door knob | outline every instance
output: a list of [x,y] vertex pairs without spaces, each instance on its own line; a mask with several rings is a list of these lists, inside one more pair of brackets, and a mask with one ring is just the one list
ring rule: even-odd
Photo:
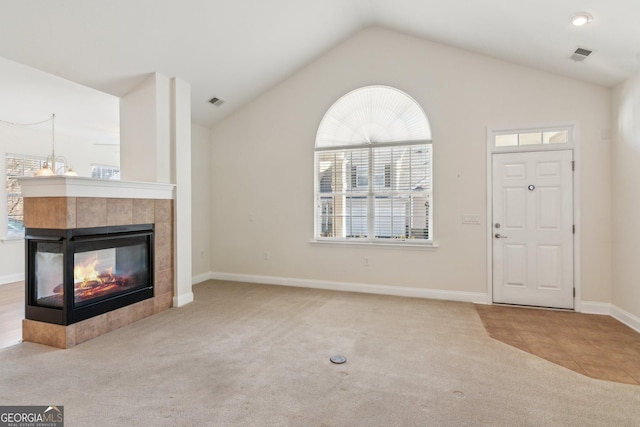
[[505,236],[504,236],[498,233],[497,233],[493,236],[498,239],[502,238],[505,239],[509,237]]

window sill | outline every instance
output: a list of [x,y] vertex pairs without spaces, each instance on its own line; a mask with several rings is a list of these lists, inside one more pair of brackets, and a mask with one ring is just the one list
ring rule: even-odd
[[347,246],[390,249],[393,248],[407,249],[426,250],[437,250],[439,246],[437,242],[421,243],[411,243],[404,241],[391,243],[381,242],[362,242],[334,240],[312,240],[308,243],[312,245],[325,246]]
[[10,235],[0,238],[0,243],[4,244],[11,243],[23,242],[24,240],[24,235],[20,234],[21,235]]

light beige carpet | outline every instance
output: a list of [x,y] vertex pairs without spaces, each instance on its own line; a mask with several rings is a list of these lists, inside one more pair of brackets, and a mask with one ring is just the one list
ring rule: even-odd
[[[68,350],[59,350],[27,342],[0,351],[0,405],[64,405],[66,426],[547,426],[631,426],[640,424],[640,387],[591,379],[489,338],[472,304],[237,283],[209,281],[194,287],[196,302],[151,317]],[[347,363],[335,366],[328,359],[336,353],[347,357]]]

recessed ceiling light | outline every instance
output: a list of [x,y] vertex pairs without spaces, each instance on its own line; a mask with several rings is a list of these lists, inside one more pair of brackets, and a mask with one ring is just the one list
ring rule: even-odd
[[593,20],[593,16],[591,14],[584,12],[580,12],[578,13],[572,17],[571,21],[572,25],[577,26],[582,26],[586,24],[591,22]]

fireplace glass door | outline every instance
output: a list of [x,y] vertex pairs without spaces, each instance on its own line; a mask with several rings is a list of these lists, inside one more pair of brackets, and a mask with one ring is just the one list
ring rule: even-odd
[[153,241],[154,229],[153,224],[130,225],[74,229],[27,229],[25,236],[27,252],[26,275],[27,292],[25,315],[28,319],[67,325],[153,297]]
[[133,239],[127,239],[127,243],[122,246],[88,250],[77,250],[86,245],[76,245],[76,251],[74,255],[74,305],[77,307],[109,297],[149,283],[148,258],[146,241],[138,243]]
[[64,259],[63,246],[62,242],[36,242],[35,265],[35,297],[37,305],[56,308],[62,308],[64,303]]

